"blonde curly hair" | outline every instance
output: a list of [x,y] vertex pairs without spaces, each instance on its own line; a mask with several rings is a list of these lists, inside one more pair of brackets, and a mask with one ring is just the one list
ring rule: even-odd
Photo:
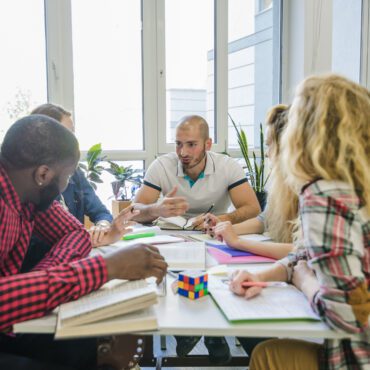
[[269,146],[268,155],[272,163],[272,167],[269,182],[269,189],[267,201],[266,218],[267,229],[273,240],[284,243],[291,243],[293,239],[293,235],[297,227],[298,203],[298,196],[289,188],[285,182],[281,167],[281,163],[279,159],[281,143],[281,137],[287,123],[287,117],[289,106],[280,104],[271,108],[267,115],[266,120],[267,131],[266,144]]
[[304,184],[318,178],[343,181],[351,185],[362,201],[368,214],[370,214],[370,92],[363,87],[339,75],[332,74],[320,76],[313,76],[306,79],[298,86],[293,103],[289,111],[288,124],[282,138],[282,152],[281,157],[287,183],[298,193]]

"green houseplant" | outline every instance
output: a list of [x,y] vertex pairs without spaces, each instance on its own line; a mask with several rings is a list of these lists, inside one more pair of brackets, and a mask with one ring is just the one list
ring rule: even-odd
[[108,161],[111,167],[104,169],[108,172],[114,176],[115,180],[111,182],[113,193],[114,199],[112,203],[112,212],[114,216],[120,212],[124,208],[128,206],[131,202],[128,196],[128,182],[135,186],[140,186],[142,182],[143,177],[141,174],[143,171],[139,169],[133,169],[131,165],[126,167],[118,164],[112,161]]
[[250,159],[248,153],[248,140],[246,134],[242,128],[238,128],[235,122],[229,114],[229,117],[233,125],[236,132],[238,143],[242,154],[246,164],[247,172],[247,177],[252,187],[255,192],[260,204],[261,208],[264,209],[266,201],[267,194],[265,188],[269,176],[265,176],[265,164],[264,141],[263,125],[260,123],[259,127],[260,135],[260,145],[261,155],[259,161],[254,151],[252,152],[253,160],[253,164]]
[[86,160],[86,165],[83,163],[79,163],[79,167],[84,171],[89,182],[95,191],[97,188],[97,183],[102,183],[101,177],[102,171],[103,173],[104,168],[100,163],[105,160],[105,156],[102,156],[102,150],[101,143],[99,143],[94,145],[88,150]]

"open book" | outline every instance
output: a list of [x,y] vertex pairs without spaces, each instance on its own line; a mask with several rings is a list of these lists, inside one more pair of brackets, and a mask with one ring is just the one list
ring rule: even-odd
[[168,230],[193,230],[192,222],[197,218],[195,217],[188,219],[187,219],[181,216],[173,216],[175,217],[170,217],[166,218],[160,217],[155,221],[155,225],[160,227],[161,229]]
[[209,291],[215,301],[228,320],[232,322],[257,321],[320,321],[319,317],[315,314],[303,293],[291,285],[284,287],[274,287],[264,288],[259,296],[247,300],[243,297],[235,295],[223,281],[215,277],[211,277],[209,284]]
[[148,308],[123,315],[90,323],[91,324],[72,326],[66,326],[60,325],[59,318],[57,324],[57,329],[55,334],[55,338],[66,338],[81,337],[96,336],[109,335],[147,331],[152,330],[156,330],[158,326],[155,312],[153,307]]
[[157,247],[165,259],[168,264],[168,268],[172,270],[176,270],[197,269],[204,270],[206,266],[206,249],[204,243],[200,242],[184,242],[182,243],[178,243],[157,245]]
[[[149,285],[145,280],[131,281],[116,280],[108,283],[103,287],[97,291],[89,294],[75,301],[63,304],[59,307],[56,335],[56,337],[63,337],[81,333],[86,333],[83,335],[96,335],[111,332],[108,328],[105,329],[105,320],[116,317],[126,321],[126,316],[121,316],[136,311],[146,309],[157,302],[157,298],[156,289],[153,285]],[[136,329],[131,327],[129,331],[136,330],[146,330],[153,329],[152,316],[150,319],[150,328],[140,326]]]

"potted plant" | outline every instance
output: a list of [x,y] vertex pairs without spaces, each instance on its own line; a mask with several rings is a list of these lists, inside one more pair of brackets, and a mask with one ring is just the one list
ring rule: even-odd
[[261,154],[259,162],[254,151],[252,152],[253,160],[253,165],[248,155],[248,141],[245,133],[242,128],[238,128],[231,116],[229,115],[230,119],[236,131],[238,143],[246,164],[247,172],[247,177],[252,187],[256,194],[258,200],[260,204],[262,210],[265,208],[267,195],[265,188],[268,178],[268,176],[265,176],[265,164],[264,141],[264,136],[262,124],[260,122],[260,146]]
[[99,164],[105,159],[105,156],[102,156],[102,152],[101,143],[99,143],[92,146],[88,151],[86,160],[87,164],[79,163],[79,167],[84,171],[87,178],[92,187],[96,190],[97,188],[97,183],[101,183],[103,182],[100,177],[104,168],[104,167]]
[[[113,192],[114,199],[112,202],[112,210],[113,216],[117,215],[122,209],[130,205],[131,201],[128,195],[128,183],[132,184],[132,190],[141,185],[143,177],[141,173],[144,171],[137,169],[133,169],[131,165],[126,167],[118,164],[112,161],[108,161],[111,167],[104,169],[108,172],[114,176],[115,180],[111,183]],[[131,196],[133,192],[131,189]]]

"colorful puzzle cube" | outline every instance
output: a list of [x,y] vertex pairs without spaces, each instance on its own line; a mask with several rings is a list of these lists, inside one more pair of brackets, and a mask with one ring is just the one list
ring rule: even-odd
[[178,294],[189,298],[190,299],[197,299],[208,294],[208,274],[200,271],[187,271],[179,273],[178,278]]

